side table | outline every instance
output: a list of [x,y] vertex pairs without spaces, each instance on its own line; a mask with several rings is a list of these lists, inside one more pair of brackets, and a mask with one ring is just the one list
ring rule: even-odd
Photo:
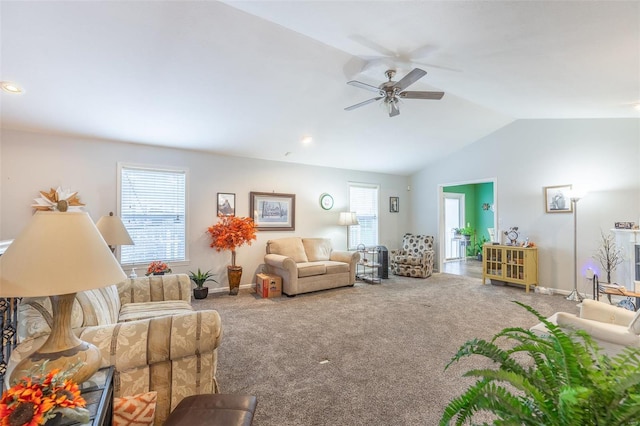
[[111,425],[112,421],[113,405],[113,386],[114,366],[99,369],[89,380],[80,384],[81,395],[86,401],[86,407],[90,413],[90,419],[89,423],[83,423],[65,422],[63,417],[58,425],[63,426],[104,426]]

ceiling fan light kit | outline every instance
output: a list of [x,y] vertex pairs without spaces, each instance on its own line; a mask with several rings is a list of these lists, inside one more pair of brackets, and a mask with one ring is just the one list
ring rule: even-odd
[[415,68],[398,82],[392,81],[397,71],[393,70],[387,70],[385,74],[389,81],[381,83],[378,87],[354,80],[347,82],[347,84],[367,90],[378,93],[379,96],[345,108],[345,110],[349,111],[377,101],[383,99],[390,118],[400,114],[398,106],[401,98],[415,99],[439,100],[444,96],[444,92],[426,91],[405,91],[405,89],[428,73],[420,68]]

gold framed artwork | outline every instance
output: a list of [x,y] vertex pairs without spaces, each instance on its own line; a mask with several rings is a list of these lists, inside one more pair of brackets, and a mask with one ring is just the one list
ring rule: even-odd
[[558,185],[556,186],[552,186],[544,187],[545,205],[545,209],[546,213],[573,213],[573,207],[570,198],[570,193],[573,185]]
[[291,231],[295,230],[295,194],[270,193],[262,192],[250,192],[250,215],[253,220],[258,230],[269,231]]

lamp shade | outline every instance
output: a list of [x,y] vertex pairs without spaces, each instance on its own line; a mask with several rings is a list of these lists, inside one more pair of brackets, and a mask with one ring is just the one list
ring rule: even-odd
[[131,238],[120,217],[114,216],[111,211],[110,214],[100,218],[96,224],[96,226],[104,239],[109,246],[129,245],[133,245],[134,243]]
[[87,212],[38,211],[29,224],[0,257],[0,297],[31,297],[60,295],[98,288],[117,283],[125,279],[125,274],[93,222]]
[[340,212],[339,220],[338,224],[344,226],[358,225],[359,223],[355,212]]

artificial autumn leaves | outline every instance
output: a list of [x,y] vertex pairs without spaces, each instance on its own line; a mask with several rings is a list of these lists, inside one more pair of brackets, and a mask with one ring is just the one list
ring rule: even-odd
[[251,242],[256,239],[256,229],[253,219],[246,217],[225,216],[220,218],[219,222],[214,225],[209,227],[207,231],[211,238],[210,247],[214,248],[218,251],[225,250],[229,250],[233,253],[237,247],[247,244],[251,245]]

